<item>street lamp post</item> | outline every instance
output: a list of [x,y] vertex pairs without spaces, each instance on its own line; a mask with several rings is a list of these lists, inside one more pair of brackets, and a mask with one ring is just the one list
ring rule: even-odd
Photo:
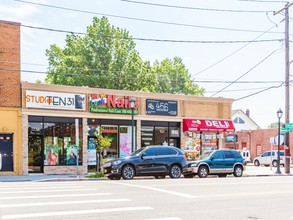
[[130,102],[130,107],[132,110],[132,119],[131,123],[132,127],[132,153],[134,150],[134,112],[136,101],[137,100],[133,97],[131,97]]
[[281,174],[280,167],[280,120],[283,114],[283,112],[280,108],[277,112],[278,122],[278,154],[277,161],[278,159],[276,174]]

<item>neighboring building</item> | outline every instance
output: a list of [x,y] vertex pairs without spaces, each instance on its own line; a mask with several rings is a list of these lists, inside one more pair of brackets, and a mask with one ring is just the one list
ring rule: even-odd
[[250,118],[250,111],[247,109],[245,114],[241,109],[237,109],[232,111],[232,119],[234,126],[236,130],[237,131],[241,131],[248,130],[246,131],[253,130],[257,130],[261,128]]
[[8,175],[22,174],[22,167],[21,162],[23,159],[22,155],[21,136],[21,96],[20,73],[20,23],[0,21],[0,94],[0,170],[1,174]]
[[[260,155],[266,151],[273,149],[273,150],[277,150],[278,148],[278,131],[277,127],[272,129],[262,129],[246,131],[241,131],[237,132],[238,140],[236,144],[236,148],[240,150],[244,149],[245,148],[249,150],[251,154],[251,158],[253,159],[255,157]],[[284,151],[284,134],[281,133],[280,138],[280,149]],[[291,130],[290,135],[290,152],[293,152],[293,133]]]

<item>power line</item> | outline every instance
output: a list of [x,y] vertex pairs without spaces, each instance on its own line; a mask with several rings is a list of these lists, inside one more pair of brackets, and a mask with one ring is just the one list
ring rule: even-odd
[[[246,91],[257,90],[269,88],[271,87],[257,87],[259,88],[255,88],[243,89],[238,89],[228,90],[222,91],[226,93],[231,92],[241,92]],[[213,93],[218,91],[205,91],[205,93]]]
[[[251,44],[249,43],[248,43],[244,45],[238,49],[229,54],[215,63],[207,67],[193,75],[194,76],[196,76],[202,73],[211,68],[224,61],[230,57],[235,54],[249,45]],[[277,26],[278,25],[275,25],[273,26],[266,31],[261,34],[262,35],[257,36],[254,40],[256,40],[262,36],[267,33],[271,30]]]
[[[109,76],[106,74],[102,75],[104,76],[91,75],[85,74],[65,73],[51,73],[43,71],[29,70],[21,69],[1,68],[0,67],[0,71],[19,71],[24,73],[43,74],[52,74],[71,77],[77,76],[88,77],[104,78],[113,79],[119,79],[122,77]],[[280,83],[280,81],[238,81],[234,83],[241,84],[263,84]],[[217,80],[213,80],[215,81],[209,80],[192,80],[193,82],[198,83],[220,83],[222,84],[231,83],[235,81],[231,81],[221,80],[223,81]],[[96,70],[96,71],[108,73],[114,73],[118,74],[124,71],[116,71]],[[131,78],[127,77],[126,79],[124,76],[124,79],[140,80],[142,79],[135,78]],[[79,71],[83,69],[81,69],[74,69]],[[177,81],[179,80],[175,80],[173,81]]]
[[272,13],[275,11],[261,11],[243,10],[238,10],[222,9],[218,9],[200,8],[190,7],[174,5],[158,4],[157,3],[143,2],[128,0],[119,0],[121,1],[131,3],[141,4],[146,5],[156,6],[163,7],[175,8],[184,9],[195,10],[208,11],[225,12],[229,12],[252,13],[266,13],[270,12]]
[[275,86],[269,87],[260,91],[256,92],[246,96],[236,99],[235,101],[237,101],[250,97],[258,94],[263,92],[274,88],[278,88],[282,86],[284,83],[281,83],[279,86]]
[[217,92],[212,95],[211,97],[212,97],[217,94],[229,87],[229,86],[233,84],[246,75],[262,63],[276,52],[278,50],[275,50],[271,53],[258,63],[246,72],[232,82]]
[[[144,38],[130,37],[132,38],[120,37],[110,36],[105,35],[102,37],[115,38],[126,39],[130,39],[142,41],[158,42],[175,43],[192,43],[211,44],[226,44],[245,43],[254,43],[273,42],[281,41],[284,39],[267,39],[261,40],[247,41],[243,40],[235,41],[237,40],[231,41],[205,41],[199,40],[201,41],[191,40],[180,40],[162,39]],[[86,35],[88,33],[81,32],[77,32],[64,30],[48,28],[43,27],[39,27],[27,25],[21,25],[22,27],[36,29],[49,31],[65,33],[76,34],[82,35]]]
[[[138,21],[148,22],[162,24],[169,25],[182,26],[196,28],[212,29],[217,30],[229,31],[248,32],[262,33],[264,31],[241,29],[230,28],[220,27],[204,26],[198,25],[179,23],[178,23],[162,21],[147,19],[138,18],[123,16],[114,15],[89,11],[82,10],[63,7],[52,5],[37,3],[21,0],[14,0],[14,1],[35,5],[57,9],[66,10],[71,11],[84,13],[110,17],[119,18]],[[271,33],[284,34],[281,32],[269,32]]]

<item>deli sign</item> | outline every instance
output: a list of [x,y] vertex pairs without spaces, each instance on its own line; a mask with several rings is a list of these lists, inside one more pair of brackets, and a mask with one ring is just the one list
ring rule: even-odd
[[38,91],[26,90],[26,95],[25,99],[26,107],[29,108],[40,108],[51,109],[72,110],[77,110],[84,111],[86,106],[85,102],[86,100],[85,95],[81,94],[56,93],[54,92],[46,92]]
[[183,131],[189,131],[193,132],[197,131],[201,131],[206,132],[204,131],[213,132],[234,132],[235,130],[235,128],[232,121],[230,120],[214,120],[204,119],[206,120],[198,119],[183,119]]
[[[90,94],[89,98],[90,108],[90,112],[96,113],[100,113],[121,114],[132,114],[132,110],[130,106],[130,102],[131,96],[120,96],[104,94]],[[136,104],[134,108],[134,114],[138,114],[138,106],[137,101],[136,99]]]

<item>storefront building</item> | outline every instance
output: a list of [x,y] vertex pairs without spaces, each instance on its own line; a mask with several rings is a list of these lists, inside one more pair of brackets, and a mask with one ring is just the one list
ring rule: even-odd
[[[200,154],[209,149],[220,148],[224,146],[223,138],[226,133],[235,131],[233,125],[230,120],[232,99],[200,97],[181,95],[146,93],[142,92],[101,89],[68,86],[22,83],[22,127],[23,131],[22,141],[24,152],[22,164],[23,168],[23,174],[34,172],[40,172],[46,174],[73,174],[80,173],[84,174],[95,170],[97,165],[96,154],[96,133],[100,131],[111,141],[111,146],[103,152],[103,158],[108,159],[123,157],[129,155],[135,150],[148,145],[171,145],[187,151],[198,150]],[[200,126],[196,131],[193,123],[195,118],[199,123],[213,123],[208,129]],[[132,96],[136,100],[134,108],[129,107]]]

